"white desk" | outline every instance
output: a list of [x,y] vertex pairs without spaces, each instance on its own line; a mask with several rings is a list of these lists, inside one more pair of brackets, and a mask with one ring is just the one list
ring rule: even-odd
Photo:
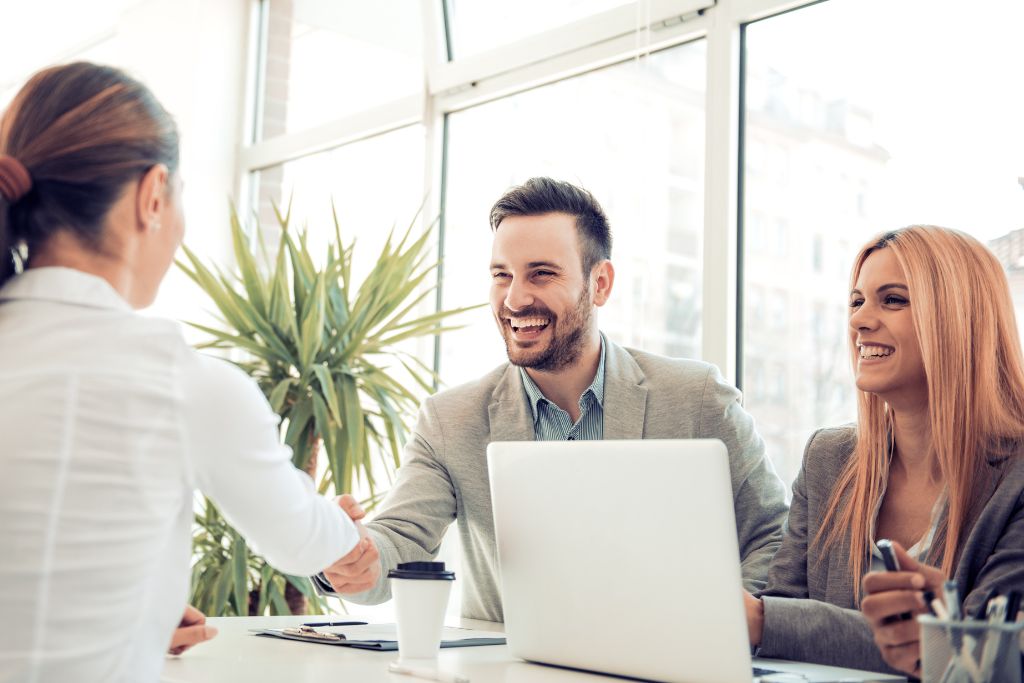
[[[220,630],[216,638],[193,648],[180,657],[167,659],[161,681],[165,683],[223,683],[233,681],[249,683],[415,683],[420,679],[389,673],[388,663],[397,659],[398,652],[379,652],[254,636],[248,630],[254,628],[280,628],[320,620],[317,616],[287,616],[279,617],[212,618],[207,621]],[[539,683],[614,680],[575,672],[533,665],[512,658],[506,645],[444,649],[440,651],[439,668],[469,676],[473,683],[531,681]],[[464,620],[453,625],[488,631],[504,631],[501,624]],[[337,620],[360,620],[359,614],[333,617]]]
[[[211,618],[208,622],[219,629],[219,635],[211,641],[198,645],[179,657],[167,659],[161,680],[165,683],[340,683],[415,683],[420,679],[388,673],[387,664],[397,658],[398,652],[379,652],[254,636],[248,630],[254,628],[279,628],[320,620],[318,616],[286,616],[282,617],[235,617]],[[444,649],[440,651],[439,668],[467,676],[475,683],[597,683],[624,679],[590,674],[526,663],[512,657],[506,645]],[[463,620],[454,625],[486,631],[503,631],[501,624],[469,620]],[[759,660],[756,665],[771,669],[771,660]],[[343,615],[335,619],[359,620],[359,615]]]

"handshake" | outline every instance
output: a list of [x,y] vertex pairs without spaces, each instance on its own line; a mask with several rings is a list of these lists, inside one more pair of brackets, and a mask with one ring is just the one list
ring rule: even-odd
[[[337,594],[354,594],[368,590],[376,585],[380,574],[379,552],[373,540],[363,526],[360,520],[365,517],[365,512],[352,495],[345,494],[335,499],[344,512],[353,520],[359,533],[360,540],[351,551],[324,570],[323,574]],[[206,625],[206,616],[194,607],[188,605],[177,628],[174,632],[168,654],[179,655],[193,646],[210,639],[217,635],[218,630],[214,627]]]
[[365,512],[353,496],[345,494],[336,498],[336,502],[355,524],[359,534],[360,540],[352,550],[324,570],[323,574],[337,594],[354,594],[368,590],[376,585],[380,576],[379,551],[360,520],[365,517]]

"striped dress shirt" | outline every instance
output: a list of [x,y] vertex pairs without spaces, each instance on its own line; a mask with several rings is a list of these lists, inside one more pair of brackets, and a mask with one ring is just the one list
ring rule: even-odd
[[580,418],[574,425],[569,414],[547,398],[529,376],[524,367],[519,368],[524,388],[528,396],[533,417],[535,440],[603,440],[603,410],[605,367],[605,342],[603,334],[601,340],[601,354],[597,371],[592,382],[579,398]]

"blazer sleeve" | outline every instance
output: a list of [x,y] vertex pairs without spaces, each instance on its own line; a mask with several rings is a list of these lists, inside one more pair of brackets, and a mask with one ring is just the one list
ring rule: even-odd
[[[390,599],[391,595],[387,573],[399,563],[430,560],[436,557],[447,529],[456,518],[457,510],[456,487],[442,459],[444,448],[444,435],[433,403],[429,398],[421,409],[413,436],[407,444],[395,484],[385,499],[379,512],[366,527],[379,549],[381,558],[381,576],[377,585],[368,591],[358,594],[345,596],[346,600],[361,604],[376,604]],[[326,588],[323,581],[316,581],[321,589]]]
[[762,642],[757,654],[762,657],[814,662],[827,665],[904,675],[886,665],[874,641],[872,633],[866,620],[859,611],[840,607],[821,601],[806,599],[769,596],[763,596],[764,614],[764,626]]
[[[808,465],[819,431],[812,436],[806,447],[802,466],[792,489],[793,494],[782,544],[772,563],[767,589],[760,594],[764,609],[763,639],[756,654],[763,657],[815,662],[829,665],[900,674],[885,663],[880,654],[867,621],[858,610],[844,608],[822,601],[809,599],[808,576]],[[829,483],[834,481],[834,477],[811,478],[811,483],[825,487],[818,495],[827,497]]]
[[964,609],[967,614],[976,612],[994,589],[1005,595],[1014,590],[1024,592],[1024,467],[1018,465],[1012,479],[1006,483],[1010,489],[1010,495],[1001,498],[1000,503],[1007,501],[1005,506],[992,502],[1007,511],[996,516],[1005,520],[1004,525],[994,524],[987,528],[979,529],[978,534],[983,535],[990,530],[998,536],[987,557],[967,557],[972,551],[971,547],[965,548],[961,566],[968,566],[975,563],[981,564],[975,576],[971,577],[969,571],[958,572],[957,579],[961,594],[966,593]]
[[705,438],[719,438],[726,444],[729,455],[743,583],[747,590],[754,592],[764,587],[770,563],[781,543],[782,527],[787,511],[784,495],[785,488],[765,454],[764,442],[756,431],[753,417],[740,406],[740,392],[724,381],[717,369],[711,366],[706,376],[701,407],[699,434]]

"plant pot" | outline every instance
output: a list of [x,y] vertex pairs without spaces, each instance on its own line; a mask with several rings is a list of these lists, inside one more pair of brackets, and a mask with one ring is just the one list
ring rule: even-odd
[[307,614],[307,605],[308,605],[306,597],[290,583],[287,583],[284,596],[290,610],[293,615]]

